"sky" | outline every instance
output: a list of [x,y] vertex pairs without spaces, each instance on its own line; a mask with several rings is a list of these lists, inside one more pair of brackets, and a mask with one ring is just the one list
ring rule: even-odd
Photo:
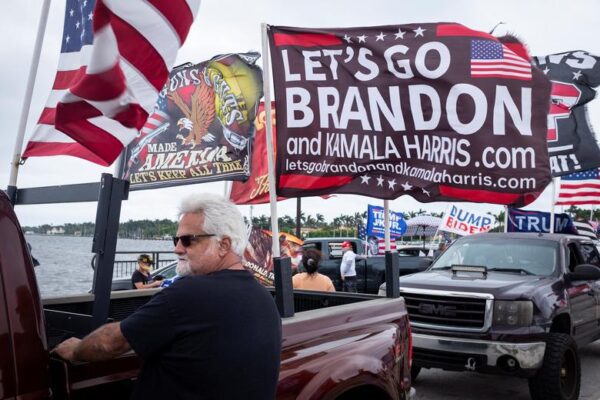
[[[600,17],[597,0],[575,0],[568,2],[553,0],[506,0],[499,2],[475,0],[425,0],[415,1],[387,0],[354,1],[340,0],[305,0],[301,1],[247,0],[203,0],[196,20],[184,45],[180,51],[176,64],[204,61],[218,54],[254,50],[261,52],[261,23],[311,28],[355,27],[426,22],[459,22],[475,30],[490,31],[499,21],[505,24],[498,27],[494,34],[513,33],[524,41],[534,56],[573,50],[584,50],[600,56]],[[12,160],[42,6],[41,0],[21,0],[17,2],[3,1],[0,6],[0,61],[0,133],[3,143],[0,147],[0,188],[8,186],[11,158]],[[102,172],[114,173],[114,167],[104,168],[77,158],[61,156],[30,158],[19,170],[17,186],[22,188],[98,181]],[[51,4],[34,90],[31,99],[25,141],[29,138],[45,102],[55,75],[60,45],[65,5],[63,1],[54,0]],[[225,183],[220,182],[132,192],[122,208],[121,221],[136,219],[176,218],[179,199],[189,193],[198,192],[224,193]],[[76,203],[56,205],[17,206],[16,210],[22,225],[33,226],[44,224],[58,225],[69,222],[94,221],[96,203]],[[339,195],[327,200],[319,198],[303,198],[301,207],[306,214],[323,214],[328,221],[339,215],[366,211],[368,204],[383,205],[383,200],[353,195]],[[449,203],[420,203],[406,195],[390,202],[390,209],[399,212],[422,210],[430,212],[443,212]],[[551,211],[551,191],[548,187],[542,196],[526,209]],[[600,100],[595,99],[589,106],[590,123],[595,130],[600,130]],[[296,201],[291,199],[278,203],[277,215],[295,215]],[[244,216],[270,214],[269,204],[252,207],[240,206]],[[498,213],[502,206],[476,203],[472,208],[482,212]]]

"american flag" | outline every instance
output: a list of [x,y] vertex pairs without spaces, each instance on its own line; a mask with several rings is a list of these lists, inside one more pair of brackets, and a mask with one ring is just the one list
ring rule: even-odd
[[157,96],[166,81],[179,49],[185,40],[200,4],[200,0],[130,0],[126,1],[106,0],[67,0],[61,50],[57,74],[50,95],[23,157],[59,155],[69,155],[82,158],[105,166],[110,165],[118,156],[124,147],[136,137],[154,106]]
[[561,177],[560,183],[560,187],[556,204],[559,205],[573,205],[600,204],[600,178],[598,168],[578,172]]
[[574,221],[573,224],[576,230],[577,230],[577,234],[581,236],[585,236],[595,240],[597,237],[596,232],[593,226],[590,222],[586,221]]
[[357,228],[358,236],[359,239],[362,240],[366,240],[366,228],[363,224],[359,224]]
[[471,76],[474,78],[486,78],[490,77],[514,79],[527,80],[531,80],[532,76],[530,62],[517,54],[501,43],[493,40],[485,40],[475,39],[471,41]]
[[169,115],[167,111],[167,106],[166,87],[160,93],[158,98],[153,112],[148,118],[141,131],[141,135],[139,136],[144,136],[148,134],[169,121]]
[[[378,238],[378,255],[384,255],[385,253],[385,239],[383,238]],[[390,251],[396,251],[397,249],[395,238],[391,238],[390,241]]]
[[[365,225],[358,225],[357,229],[358,233],[358,238],[361,240],[366,241],[366,253],[370,255],[374,255],[370,249],[369,243],[369,239],[374,237],[367,238],[366,229]],[[377,237],[377,250],[376,255],[385,255],[385,239],[383,238]],[[395,251],[397,248],[395,238],[391,238],[390,245],[390,250]]]

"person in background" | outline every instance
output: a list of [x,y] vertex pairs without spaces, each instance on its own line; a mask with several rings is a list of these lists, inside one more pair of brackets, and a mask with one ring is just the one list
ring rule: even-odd
[[433,252],[433,258],[436,259],[447,249],[447,243],[445,242],[440,242],[438,246],[438,249]]
[[307,249],[304,254],[301,262],[306,272],[299,273],[293,276],[292,280],[294,289],[325,291],[335,291],[335,288],[330,278],[317,272],[321,258],[321,253],[315,249]]
[[147,289],[159,287],[161,284],[161,280],[156,280],[149,283],[150,279],[150,273],[152,266],[154,263],[151,257],[147,254],[141,254],[137,259],[138,264],[138,268],[134,271],[131,278],[132,284],[132,289]]
[[270,400],[275,398],[281,355],[281,320],[272,295],[242,266],[242,258],[246,243],[247,234],[242,216],[234,204],[222,197],[206,194],[195,194],[183,200],[180,207],[180,218],[177,233],[173,238],[178,259],[177,272],[182,277],[154,295],[148,302],[122,321],[106,324],[82,339],[71,338],[58,345],[53,352],[66,360],[75,361],[99,361],[111,359],[133,348],[143,362],[131,399],[231,399]]
[[344,241],[342,244],[343,255],[340,267],[340,273],[344,292],[350,292],[357,293],[356,280],[356,259],[365,259],[366,257],[361,255],[357,255],[353,250],[352,243],[349,241]]

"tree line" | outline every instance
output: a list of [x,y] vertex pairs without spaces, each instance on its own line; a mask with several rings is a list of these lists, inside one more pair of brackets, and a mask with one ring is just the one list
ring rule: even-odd
[[[356,236],[358,226],[365,223],[367,215],[367,211],[350,214],[342,214],[326,222],[324,215],[319,213],[314,214],[301,213],[300,218],[301,224],[304,234],[312,237],[325,236]],[[167,219],[145,220],[131,220],[119,224],[119,237],[134,239],[157,239],[164,238],[174,235],[177,229],[177,221]],[[59,226],[64,230],[64,235],[79,236],[92,236],[94,232],[94,223],[90,222],[83,223],[67,223]],[[295,234],[296,228],[296,217],[285,215],[278,218],[280,232]],[[572,206],[565,210],[574,220],[589,219],[592,211]],[[252,225],[269,230],[271,229],[271,218],[266,215],[252,217]],[[45,234],[58,226],[46,224],[35,227],[27,226],[23,227],[24,232],[33,232],[37,234]],[[416,211],[405,212],[404,216],[408,220],[417,216],[426,215],[440,217],[444,214],[440,212],[428,213],[424,210],[420,209]],[[492,216],[496,225],[495,230],[503,231],[504,214],[503,210],[495,214],[488,211],[488,215]],[[593,211],[592,219],[600,219],[600,209]],[[244,217],[246,224],[248,219]]]

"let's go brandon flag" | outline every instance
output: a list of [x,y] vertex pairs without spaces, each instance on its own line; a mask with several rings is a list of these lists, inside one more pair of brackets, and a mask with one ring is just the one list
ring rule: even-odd
[[502,204],[527,204],[537,198],[551,179],[546,141],[546,130],[550,83],[543,73],[530,65],[530,59],[523,45],[511,37],[499,39],[483,32],[475,31],[458,24],[426,24],[330,29],[310,29],[270,26],[269,34],[277,112],[277,193],[285,197],[308,196],[332,193],[351,193],[391,200],[407,193],[421,202],[456,200]]
[[106,166],[112,164],[126,145],[136,137],[146,121],[168,76],[179,49],[185,40],[200,4],[200,0],[129,0],[125,1],[105,0],[67,0],[58,70],[48,100],[22,157],[65,155],[75,156]]

